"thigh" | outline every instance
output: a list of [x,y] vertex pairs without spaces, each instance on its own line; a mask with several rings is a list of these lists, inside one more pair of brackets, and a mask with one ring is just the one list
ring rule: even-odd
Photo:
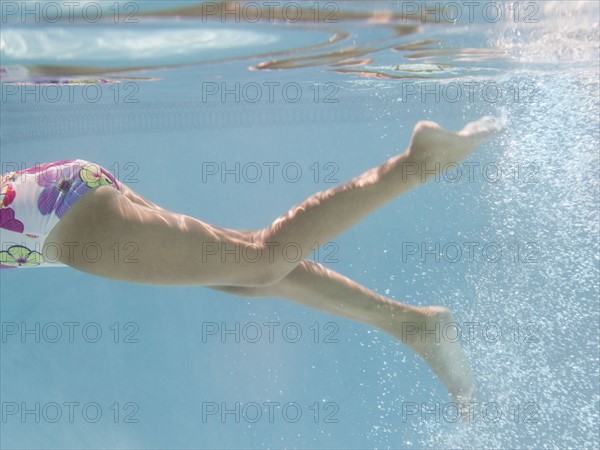
[[45,249],[51,246],[60,248],[59,262],[89,273],[109,278],[147,284],[176,285],[236,284],[240,270],[248,271],[253,268],[230,261],[223,262],[207,257],[207,249],[222,245],[246,245],[244,233],[215,227],[190,217],[165,210],[148,207],[135,203],[113,188],[101,187],[89,192],[76,203],[51,231],[44,244]]

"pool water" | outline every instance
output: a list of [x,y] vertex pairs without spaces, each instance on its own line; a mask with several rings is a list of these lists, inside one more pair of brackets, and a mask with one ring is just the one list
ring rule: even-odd
[[[1,271],[0,448],[179,448],[183,449],[282,448],[598,448],[598,371],[598,7],[597,2],[435,3],[426,15],[422,2],[212,2],[147,2],[82,2],[71,10],[63,3],[2,2],[0,159],[3,173],[49,161],[80,158],[101,164],[136,191],[161,206],[221,226],[243,229],[263,228],[298,201],[348,179],[404,150],[416,121],[433,120],[454,131],[485,114],[506,117],[508,132],[480,149],[452,172],[395,200],[331,242],[322,244],[310,257],[388,297],[414,305],[442,304],[453,310],[478,383],[472,427],[461,426],[446,391],[424,362],[395,340],[378,330],[276,299],[244,299],[198,287],[154,287],[111,281],[66,268]],[[126,257],[129,243],[116,243],[115,258]]]

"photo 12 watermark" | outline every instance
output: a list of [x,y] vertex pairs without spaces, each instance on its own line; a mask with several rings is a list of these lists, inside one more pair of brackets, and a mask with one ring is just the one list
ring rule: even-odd
[[61,343],[74,344],[84,343],[93,344],[104,342],[118,344],[136,344],[140,342],[140,326],[136,321],[101,323],[94,321],[83,322],[77,321],[49,321],[45,322],[35,321],[2,321],[1,326],[1,344],[57,344]]
[[135,24],[139,22],[139,2],[133,1],[68,1],[0,1],[0,20],[1,24],[12,23],[43,23],[47,24],[62,23],[74,23],[78,22],[89,23],[97,23],[103,21],[115,23]]
[[530,424],[540,423],[541,410],[538,403],[531,401],[520,402],[505,404],[498,402],[474,402],[437,402],[433,403],[415,402],[402,402],[401,409],[401,419],[403,423],[415,420],[427,423],[452,423],[467,422],[473,425],[480,424],[495,424],[499,425],[503,423]]
[[340,408],[338,403],[331,401],[322,401],[308,402],[304,400],[300,401],[277,402],[273,401],[261,402],[254,401],[240,402],[202,401],[201,410],[202,423],[206,424],[215,423],[234,423],[247,425],[260,422],[272,424],[283,423],[291,424],[300,423],[336,424],[340,422],[339,417]]
[[135,424],[140,423],[139,414],[140,409],[138,403],[130,401],[103,402],[86,400],[87,401],[37,401],[33,402],[15,401],[2,401],[1,405],[2,411],[2,424],[9,424],[20,423],[37,424],[43,423],[82,424],[110,423]]
[[534,82],[516,81],[501,83],[490,81],[483,82],[477,81],[455,81],[447,82],[425,81],[401,81],[400,86],[400,95],[397,99],[403,103],[411,102],[430,103],[453,103],[465,102],[471,104],[526,104],[537,103],[539,99],[540,85]]
[[495,345],[501,343],[523,345],[535,345],[542,342],[544,327],[537,322],[519,322],[501,323],[493,321],[437,321],[427,322],[405,321],[398,325],[400,336],[400,340],[404,343],[426,343],[433,344],[461,342],[470,345]]
[[220,82],[200,82],[202,103],[216,102],[225,103],[247,103],[251,104],[260,103],[297,103],[301,101],[317,103],[332,104],[338,104],[339,85],[333,82],[305,84],[307,83],[289,82],[283,83],[275,81],[253,82],[239,82],[224,81]]
[[471,24],[476,22],[497,23],[502,21],[516,23],[538,23],[540,19],[540,2],[530,1],[515,1],[511,2],[499,1],[403,1],[398,3],[399,11],[402,17],[402,22],[407,23],[417,21],[424,23]]
[[442,164],[438,162],[419,162],[406,161],[401,164],[401,178],[403,183],[416,178],[421,182],[454,184],[467,183],[485,183],[494,184],[502,182],[518,184],[536,184],[540,182],[541,163],[534,161],[511,163],[503,163],[495,161],[489,161],[484,163],[475,161],[449,162]]
[[202,335],[202,343],[220,343],[224,344],[233,343],[238,343],[252,344],[261,343],[278,344],[282,343],[295,344],[301,342],[306,342],[318,344],[336,344],[340,342],[337,336],[340,328],[337,322],[330,321],[323,323],[316,322],[306,325],[294,321],[286,322],[271,321],[259,323],[254,321],[244,322],[227,322],[203,321],[201,325]]
[[306,22],[332,24],[340,22],[337,15],[340,10],[338,3],[334,1],[275,1],[268,0],[264,1],[205,1],[200,4],[197,14],[203,22],[216,21],[223,23],[233,23],[282,22],[293,23]]
[[252,242],[238,243],[216,242],[201,242],[201,262],[223,264],[227,263],[240,264],[271,264],[279,262],[296,264],[306,259],[319,263],[331,264],[340,263],[336,256],[339,252],[339,245],[335,242],[320,243],[316,242],[307,247],[294,241],[286,242],[267,241],[262,243]]
[[[62,171],[49,171],[43,170],[48,161],[43,162],[11,161],[4,160],[1,164],[1,172],[3,175],[3,182],[16,184],[23,183],[33,180],[37,183],[58,183],[63,178],[69,175],[70,172],[65,173]],[[116,161],[99,164],[94,161],[86,161],[85,165],[91,163],[104,168],[118,181],[128,184],[132,184],[139,183],[140,166],[138,162],[129,160],[125,161]],[[80,164],[70,163],[76,167]]]
[[201,165],[201,179],[202,183],[218,182],[223,183],[246,183],[250,184],[265,183],[271,184],[281,182],[295,184],[305,179],[317,184],[323,183],[334,184],[341,182],[338,177],[339,169],[338,163],[332,161],[303,163],[294,161],[279,162],[275,161],[234,161],[230,162],[220,161],[203,161]]
[[25,104],[39,105],[70,104],[136,104],[140,102],[140,86],[139,82],[94,78],[76,78],[58,77],[54,80],[38,81],[17,81],[1,83],[1,100],[2,104],[18,102]]
[[401,242],[400,251],[400,259],[402,263],[414,262],[425,263],[448,263],[453,264],[461,262],[472,263],[499,263],[522,264],[534,264],[540,262],[541,256],[540,246],[534,241],[491,242],[475,241],[452,241],[448,242],[432,241]]
[[27,240],[16,238],[20,233],[11,233],[11,238],[3,237],[0,253],[0,264],[7,267],[25,267],[29,268],[44,264],[55,264],[60,265],[77,263],[96,264],[136,264],[140,263],[139,255],[140,247],[137,242],[129,241],[121,243],[115,242],[105,245],[93,241],[83,242],[68,241],[66,242],[40,241],[39,236],[27,234]]

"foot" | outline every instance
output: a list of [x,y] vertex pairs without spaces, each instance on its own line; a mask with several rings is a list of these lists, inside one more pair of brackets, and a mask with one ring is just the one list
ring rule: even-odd
[[[423,358],[445,386],[454,400],[461,405],[473,401],[474,381],[470,366],[465,353],[457,339],[458,335],[455,323],[451,311],[444,307],[418,308],[414,318],[402,322],[391,334],[408,346]],[[464,414],[466,408],[461,410]]]
[[457,163],[464,159],[480,145],[503,132],[506,125],[506,120],[486,116],[468,124],[460,132],[454,132],[444,129],[434,122],[428,121],[420,121],[415,126],[408,151],[410,161],[420,163],[426,163],[430,169],[436,162],[443,166],[452,163]]

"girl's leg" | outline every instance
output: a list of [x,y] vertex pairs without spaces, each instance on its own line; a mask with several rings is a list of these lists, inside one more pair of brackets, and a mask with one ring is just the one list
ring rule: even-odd
[[451,342],[444,338],[452,335],[453,320],[451,312],[445,307],[429,307],[423,308],[406,305],[382,296],[335,272],[315,262],[305,260],[280,281],[271,285],[257,288],[243,287],[209,286],[214,289],[245,297],[277,297],[289,300],[347,319],[363,323],[384,331],[407,345],[427,362],[449,391],[455,400],[468,401],[472,395],[474,383],[469,364],[465,354],[458,342]]
[[[293,208],[264,230],[248,232],[219,228],[194,218],[162,209],[132,192],[121,194],[111,187],[100,187],[85,194],[61,219],[46,239],[45,246],[53,245],[63,249],[57,260],[78,269],[105,277],[143,283],[180,285],[185,284],[245,286],[263,286],[277,282],[291,272],[299,263],[287,261],[282,250],[290,242],[299,247],[302,255],[308,255],[315,244],[325,243],[389,201],[444,170],[445,164],[462,160],[481,143],[500,132],[501,126],[488,117],[466,126],[462,131],[455,133],[442,129],[432,122],[419,122],[415,128],[408,150],[342,185],[315,195]],[[92,259],[84,250],[89,247],[92,243]]]
[[[433,122],[419,122],[414,129],[410,144],[405,152],[339,186],[316,194],[292,208],[285,214],[274,221],[272,225],[258,232],[257,242],[271,243],[271,248],[277,249],[292,242],[301,249],[303,255],[309,255],[316,245],[321,245],[349,228],[374,211],[393,199],[448,169],[465,158],[480,144],[500,133],[503,127],[501,122],[489,117],[485,117],[477,121],[470,123],[457,133],[443,129]],[[280,280],[295,267],[294,263],[286,262],[282,252],[275,250],[273,253]],[[271,274],[277,279],[277,273]]]

